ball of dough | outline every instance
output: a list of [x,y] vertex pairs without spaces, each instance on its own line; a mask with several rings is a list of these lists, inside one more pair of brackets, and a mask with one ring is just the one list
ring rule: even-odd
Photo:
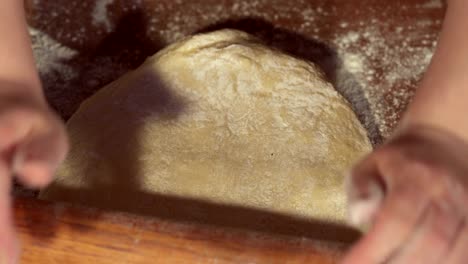
[[41,193],[42,199],[75,202],[94,206],[146,213],[171,209],[159,207],[150,197],[173,197],[248,208],[306,218],[322,219],[339,222],[345,219],[344,173],[357,159],[372,149],[365,131],[348,104],[323,77],[322,73],[312,64],[263,46],[256,38],[230,29],[190,37],[166,48],[147,60],[142,66],[108,85],[84,102],[67,124],[71,140],[71,152],[59,171],[53,184]]

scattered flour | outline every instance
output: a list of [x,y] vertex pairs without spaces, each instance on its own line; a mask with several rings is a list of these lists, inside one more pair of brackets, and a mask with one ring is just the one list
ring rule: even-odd
[[[310,4],[306,4],[309,0],[296,0],[298,5],[292,5],[286,1],[282,2],[278,1],[273,4],[270,0],[255,0],[249,1],[235,0],[230,7],[226,7],[226,3],[222,1],[216,4],[211,5],[197,4],[184,4],[182,8],[176,5],[172,6],[166,4],[161,1],[154,5],[154,14],[150,21],[150,31],[158,34],[164,40],[168,43],[172,43],[203,28],[210,26],[220,21],[224,21],[230,19],[251,18],[260,19],[271,22],[290,20],[298,15],[303,16],[311,17],[317,12]],[[172,14],[168,17],[164,17],[164,23],[162,27],[159,14]],[[300,27],[312,26],[310,21]],[[303,9],[304,4],[311,7]]]
[[[358,85],[368,101],[373,120],[378,126],[380,134],[384,137],[388,137],[400,118],[402,112],[409,102],[414,92],[414,85],[421,77],[430,62],[436,45],[435,36],[431,35],[426,36],[410,35],[412,33],[398,34],[408,29],[397,28],[391,38],[384,34],[378,25],[369,25],[356,31],[343,34],[338,34],[332,42],[337,48],[338,54],[342,62],[341,64],[343,68],[338,76],[338,90],[355,89]],[[424,39],[419,43],[410,43],[417,39]],[[348,78],[353,78],[355,82],[350,82]]]
[[56,41],[46,34],[29,26],[29,31],[32,41],[32,47],[38,70],[41,76],[45,76],[51,74],[58,74],[66,80],[70,80],[75,77],[77,73],[72,68],[65,63],[78,55],[78,52],[74,50],[64,46]]
[[442,8],[443,6],[442,0],[430,0],[421,6],[424,8]]
[[92,12],[92,17],[93,21],[92,21],[95,26],[99,26],[103,25],[105,28],[107,32],[111,32],[113,28],[113,26],[108,17],[108,11],[107,9],[109,5],[113,3],[114,0],[96,0],[94,8]]
[[364,69],[363,70],[364,62],[365,58],[364,57],[359,55],[360,54],[349,53],[345,53],[343,58],[343,62],[345,69],[354,74],[362,73]]

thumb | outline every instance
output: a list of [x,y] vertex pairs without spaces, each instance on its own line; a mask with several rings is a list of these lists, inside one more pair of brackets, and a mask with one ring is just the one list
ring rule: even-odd
[[13,217],[11,213],[11,197],[10,193],[11,189],[11,177],[8,165],[4,160],[0,160],[0,263],[16,263],[19,255],[19,242],[16,236],[13,225]]
[[371,224],[382,202],[384,195],[385,186],[379,171],[377,163],[379,156],[379,152],[375,152],[369,156],[355,166],[348,177],[346,177],[346,189],[348,200],[348,215],[350,223],[356,226],[365,226]]

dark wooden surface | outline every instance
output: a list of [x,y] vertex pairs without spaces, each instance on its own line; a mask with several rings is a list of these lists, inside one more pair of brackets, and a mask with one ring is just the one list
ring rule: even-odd
[[14,203],[16,222],[23,248],[21,263],[49,264],[54,263],[153,263],[314,263],[336,263],[344,245],[318,243],[308,239],[292,238],[228,229],[215,228],[203,225],[175,223],[126,214],[105,212],[99,210],[74,207],[63,204],[55,204],[24,198],[17,198]]
[[[374,143],[380,143],[397,123],[411,96],[423,71],[419,61],[428,56],[422,51],[432,51],[443,19],[444,4],[437,0],[203,0],[113,0],[104,5],[105,17],[95,15],[105,0],[27,0],[28,20],[30,25],[63,46],[75,51],[76,55],[59,61],[75,73],[70,77],[59,71],[41,71],[45,91],[51,105],[67,120],[83,100],[107,83],[140,64],[144,59],[176,40],[193,33],[228,27],[244,30],[262,38],[267,44],[304,59],[317,63],[337,89],[351,102],[368,129]],[[321,246],[309,239],[286,239],[279,235],[259,235],[252,231],[239,231],[202,226],[198,224],[180,224],[128,215],[40,202],[18,197],[15,203],[15,215],[19,233],[23,243],[22,263],[235,263],[334,263],[345,247]],[[345,58],[367,53],[358,66],[353,59],[348,64]],[[361,101],[368,101],[368,106],[362,107]],[[349,82],[360,88],[349,87]]]

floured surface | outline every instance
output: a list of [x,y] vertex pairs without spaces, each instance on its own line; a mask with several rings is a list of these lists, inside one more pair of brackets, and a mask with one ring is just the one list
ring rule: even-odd
[[[64,46],[77,51],[77,56],[71,60],[64,58],[59,62],[73,69],[74,77],[70,82],[68,74],[41,75],[49,102],[66,120],[75,112],[80,102],[111,81],[141,64],[142,60],[168,44],[210,26],[222,24],[228,20],[238,20],[238,28],[258,36],[267,36],[270,47],[280,43],[285,51],[325,67],[332,65],[330,80],[337,89],[351,104],[368,131],[373,143],[377,144],[390,135],[410,100],[433,52],[444,13],[444,0],[409,0],[402,3],[397,1],[349,0],[330,1],[326,0],[303,0],[285,1],[257,0],[253,1],[235,0],[230,1],[208,0],[181,1],[165,0],[156,1],[152,0],[70,0],[66,6],[60,1],[30,1],[29,23],[35,28],[50,36]],[[332,52],[318,48],[317,43],[324,43]]]
[[[172,196],[275,212],[287,215],[341,222],[345,216],[345,200],[343,186],[344,173],[353,162],[372,149],[366,133],[347,103],[311,64],[266,48],[246,34],[235,31],[219,31],[211,34],[196,36],[170,46],[148,60],[137,70],[110,84],[84,103],[68,123],[73,149],[54,183],[40,194],[45,199],[70,201],[149,214],[158,209],[144,198],[152,194]],[[83,193],[70,190],[83,189]]]

